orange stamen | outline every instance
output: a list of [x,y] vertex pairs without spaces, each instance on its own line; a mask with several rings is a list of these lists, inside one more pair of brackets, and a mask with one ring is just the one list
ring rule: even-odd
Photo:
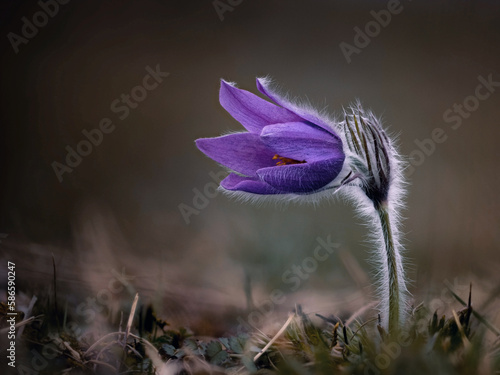
[[277,154],[276,153],[273,157],[273,160],[279,159],[281,161],[279,161],[275,164],[278,166],[294,164],[299,164],[306,163],[306,161],[298,161],[293,159],[280,156]]

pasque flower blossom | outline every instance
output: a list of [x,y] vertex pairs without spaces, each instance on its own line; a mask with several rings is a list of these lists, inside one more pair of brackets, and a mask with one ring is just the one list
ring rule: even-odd
[[[257,86],[260,92],[269,98],[270,102],[224,81],[221,82],[220,103],[247,131],[214,138],[197,139],[196,143],[199,149],[212,159],[230,169],[231,173],[221,182],[221,187],[227,191],[243,194],[247,197],[282,196],[297,198],[314,197],[321,193],[330,196],[342,187],[339,192],[354,202],[360,213],[370,220],[373,238],[376,244],[373,258],[377,267],[377,280],[383,325],[391,335],[396,335],[406,316],[407,292],[399,230],[403,192],[402,164],[391,139],[386,134],[379,120],[370,112],[365,112],[359,103],[351,108],[352,113],[345,113],[345,120],[341,123],[332,123],[311,109],[298,107],[269,89],[267,80],[257,79]],[[355,179],[357,184],[348,184]]]
[[311,110],[300,108],[291,103],[283,97],[271,91],[266,80],[257,79],[258,90],[274,102],[267,101],[247,91],[240,89],[225,81],[221,81],[220,96],[220,104],[248,131],[230,134],[214,138],[203,138],[196,141],[197,147],[208,156],[232,171],[220,184],[224,190],[261,195],[275,195],[284,194],[301,195],[317,193],[338,185],[339,176],[344,166],[345,155],[342,142],[333,125]]

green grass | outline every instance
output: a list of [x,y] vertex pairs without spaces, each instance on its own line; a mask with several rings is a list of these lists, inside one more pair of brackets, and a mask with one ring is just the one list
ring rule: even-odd
[[[500,374],[500,343],[498,330],[481,313],[473,309],[470,294],[467,303],[452,291],[458,305],[464,305],[462,310],[452,312],[449,316],[439,316],[422,304],[412,309],[405,325],[397,334],[389,336],[380,325],[377,317],[368,317],[366,321],[352,320],[348,325],[335,316],[326,317],[307,313],[307,307],[297,306],[280,329],[269,332],[257,330],[244,334],[221,337],[200,337],[186,328],[173,328],[150,307],[137,313],[137,303],[132,304],[130,312],[122,312],[116,332],[100,332],[94,336],[82,335],[76,336],[64,325],[68,320],[68,312],[54,314],[54,303],[36,303],[33,313],[38,318],[26,324],[21,342],[25,350],[19,352],[18,366],[24,366],[25,373],[54,374],[226,374],[451,374]],[[33,350],[42,356],[33,362]],[[498,340],[486,339],[489,334]],[[39,366],[32,372],[33,363]]]

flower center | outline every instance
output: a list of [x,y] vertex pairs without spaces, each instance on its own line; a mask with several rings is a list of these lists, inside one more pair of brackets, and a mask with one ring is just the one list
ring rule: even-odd
[[298,161],[293,159],[280,156],[277,154],[276,153],[273,157],[273,160],[279,159],[276,164],[278,166],[293,164],[299,164],[306,163],[306,161]]

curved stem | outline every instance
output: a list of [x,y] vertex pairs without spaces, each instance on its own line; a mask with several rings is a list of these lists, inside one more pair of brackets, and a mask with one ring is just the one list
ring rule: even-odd
[[389,288],[388,299],[388,330],[390,335],[394,334],[398,331],[402,316],[402,299],[405,287],[402,271],[401,257],[395,245],[388,211],[386,205],[382,205],[377,208],[377,212],[379,216],[385,245],[385,255],[387,262],[387,269],[388,283],[387,287]]

